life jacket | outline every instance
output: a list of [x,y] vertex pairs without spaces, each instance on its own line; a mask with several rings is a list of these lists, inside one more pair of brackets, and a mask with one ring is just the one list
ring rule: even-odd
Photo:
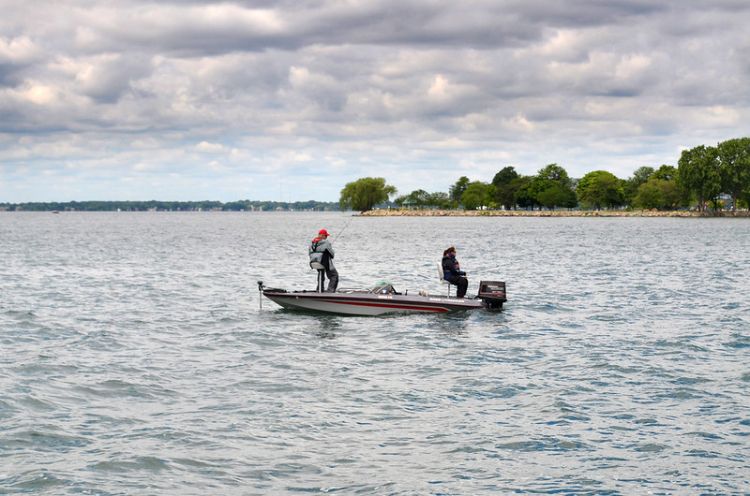
[[319,244],[325,240],[319,236],[313,238],[309,249],[310,267],[318,269],[321,267],[317,264],[320,264],[327,269],[329,269],[331,264],[330,259],[330,254],[326,250],[322,251],[318,251]]
[[460,266],[458,262],[454,256],[447,255],[442,258],[442,266],[446,280],[454,276],[459,275],[460,270]]

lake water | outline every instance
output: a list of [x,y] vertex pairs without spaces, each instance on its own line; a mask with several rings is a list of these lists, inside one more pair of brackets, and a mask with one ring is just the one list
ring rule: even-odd
[[[580,218],[363,218],[337,213],[71,213],[0,213],[0,493],[133,495],[378,494],[748,494],[750,488],[750,221],[744,219]],[[509,300],[503,312],[373,317],[339,317],[288,312],[266,299],[260,309],[256,282],[292,289],[314,289],[316,274],[307,267],[307,243],[324,226],[332,235],[342,287],[368,287],[387,279],[399,290],[445,292],[436,275],[442,250],[453,243],[475,294],[480,278],[506,280]]]

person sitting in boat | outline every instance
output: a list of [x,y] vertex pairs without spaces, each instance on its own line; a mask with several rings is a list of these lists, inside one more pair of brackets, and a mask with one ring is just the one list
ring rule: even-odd
[[313,263],[323,265],[325,272],[325,276],[329,279],[327,292],[335,292],[337,287],[339,278],[338,273],[333,264],[334,252],[331,242],[328,240],[329,234],[326,229],[321,229],[316,237],[313,239],[309,248],[310,263],[313,268]]
[[457,286],[457,297],[462,299],[465,295],[468,287],[468,280],[466,277],[466,272],[460,270],[460,265],[456,258],[456,251],[455,247],[451,246],[444,251],[442,261],[442,266],[444,274],[444,279],[450,283]]

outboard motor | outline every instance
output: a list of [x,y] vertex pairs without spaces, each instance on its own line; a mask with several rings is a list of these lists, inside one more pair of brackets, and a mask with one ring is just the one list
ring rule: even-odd
[[496,311],[502,309],[503,303],[507,301],[506,294],[506,286],[505,282],[499,281],[480,281],[477,297],[482,300],[487,310]]

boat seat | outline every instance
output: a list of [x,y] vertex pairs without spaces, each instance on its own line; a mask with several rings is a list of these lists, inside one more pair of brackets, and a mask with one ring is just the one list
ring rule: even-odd
[[442,265],[442,263],[438,263],[438,269],[439,279],[442,283],[447,284],[448,288],[448,295],[450,298],[451,287],[451,283],[447,280],[444,277],[444,273]]
[[317,270],[317,292],[321,293],[324,292],[325,268],[325,266],[319,262],[315,261],[310,261],[310,268]]

